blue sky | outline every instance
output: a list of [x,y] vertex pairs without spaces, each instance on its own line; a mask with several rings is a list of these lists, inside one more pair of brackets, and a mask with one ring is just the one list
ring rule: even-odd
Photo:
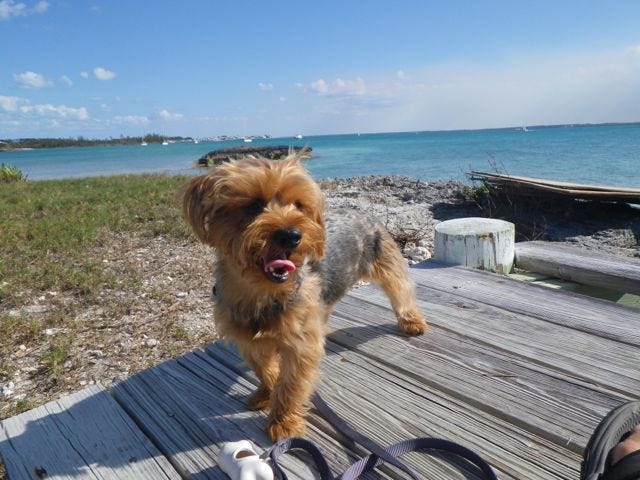
[[278,136],[342,133],[483,128],[543,124],[619,122],[640,121],[640,2],[634,1],[375,1],[182,1],[0,0],[0,138],[55,136],[100,138],[156,132],[167,135],[197,136],[267,134]]

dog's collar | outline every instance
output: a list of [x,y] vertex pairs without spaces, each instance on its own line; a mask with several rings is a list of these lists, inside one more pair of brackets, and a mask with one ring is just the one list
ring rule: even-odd
[[[260,336],[268,325],[272,323],[274,319],[280,317],[286,310],[288,305],[293,304],[298,297],[299,292],[303,279],[301,273],[298,273],[294,290],[288,296],[285,301],[275,300],[270,304],[264,307],[248,320],[249,327],[254,337]],[[220,294],[215,283],[212,288],[212,299],[220,299]],[[241,316],[242,312],[236,312],[233,316]]]

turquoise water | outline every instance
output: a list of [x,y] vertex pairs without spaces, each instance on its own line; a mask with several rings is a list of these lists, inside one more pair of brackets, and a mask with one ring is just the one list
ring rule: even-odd
[[[400,174],[424,180],[466,179],[465,173],[471,170],[492,171],[557,180],[635,187],[640,187],[640,124],[546,127],[529,127],[528,131],[514,128],[490,130],[315,136],[297,140],[291,138],[285,139],[255,140],[251,145],[309,145],[315,153],[307,165],[314,178],[348,177],[372,174]],[[0,153],[0,161],[19,167],[31,179],[45,179],[147,172],[162,172],[171,174],[203,172],[192,168],[195,161],[209,151],[230,146],[247,145],[240,141],[224,142],[178,143],[167,145],[61,148]]]

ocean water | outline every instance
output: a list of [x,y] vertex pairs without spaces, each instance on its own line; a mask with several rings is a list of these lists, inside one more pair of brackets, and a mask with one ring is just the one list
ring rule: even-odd
[[[374,174],[399,174],[427,181],[456,179],[466,181],[466,173],[472,170],[504,173],[564,181],[632,187],[640,187],[640,124],[538,127],[482,130],[312,136],[299,140],[291,138],[256,140],[250,145],[292,145],[313,147],[313,158],[306,164],[314,178],[343,178]],[[231,146],[248,145],[239,140],[223,142],[176,143],[165,146],[155,144],[124,146],[61,148],[6,152],[0,152],[0,162],[17,166],[32,180],[150,172],[161,172],[171,174],[194,174],[204,171],[192,167],[199,157],[212,150]]]

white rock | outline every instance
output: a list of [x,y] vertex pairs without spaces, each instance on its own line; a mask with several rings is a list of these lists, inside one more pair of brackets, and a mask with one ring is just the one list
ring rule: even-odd
[[151,338],[150,338],[146,340],[145,341],[145,345],[149,347],[156,347],[159,343],[159,341],[155,339]]
[[405,248],[405,253],[411,260],[416,261],[422,261],[430,258],[430,254],[427,248],[421,246],[417,246],[407,250]]
[[45,305],[29,305],[31,306],[26,306],[22,308],[22,311],[26,313],[35,314],[47,312],[50,308],[49,306]]
[[12,380],[7,385],[3,386],[0,386],[0,396],[5,398],[9,398],[10,397],[14,394],[15,384]]

